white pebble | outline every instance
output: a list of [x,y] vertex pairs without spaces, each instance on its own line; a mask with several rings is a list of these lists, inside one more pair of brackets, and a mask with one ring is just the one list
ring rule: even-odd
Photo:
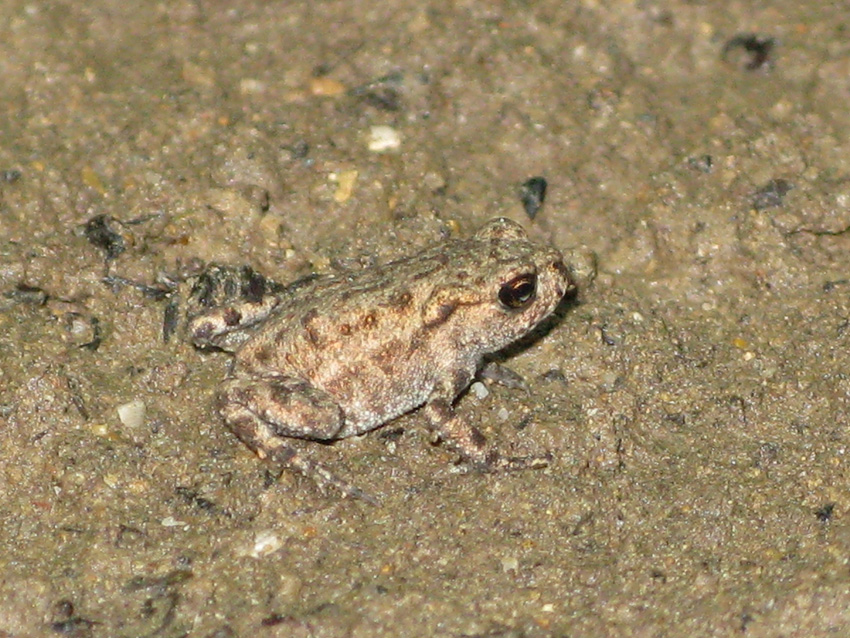
[[254,540],[254,544],[250,554],[253,558],[259,558],[275,552],[282,547],[283,542],[275,532],[271,531],[263,531],[257,533]]
[[243,78],[240,82],[239,86],[241,95],[260,94],[265,93],[266,89],[266,84],[259,80],[252,78]]
[[514,571],[514,572],[518,571],[519,566],[519,562],[515,555],[504,555],[501,559],[502,568],[504,572]]
[[121,405],[117,407],[118,416],[123,425],[129,428],[134,429],[138,428],[144,424],[146,412],[146,405],[142,400],[137,399]]
[[401,143],[401,137],[398,131],[389,126],[371,126],[368,142],[368,149],[373,152],[383,152],[398,149]]
[[488,389],[481,381],[475,381],[470,387],[470,391],[475,395],[477,399],[482,400],[486,398],[490,394]]

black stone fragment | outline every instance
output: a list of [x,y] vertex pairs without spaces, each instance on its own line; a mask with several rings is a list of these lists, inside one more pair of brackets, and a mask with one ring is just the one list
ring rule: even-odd
[[547,188],[547,182],[545,178],[537,176],[529,179],[523,183],[520,189],[520,198],[526,213],[530,219],[534,219],[544,202]]
[[776,178],[769,181],[755,193],[752,202],[752,206],[758,211],[782,205],[784,197],[789,191],[793,189],[793,184],[782,178]]
[[754,71],[771,65],[770,56],[775,44],[775,39],[768,37],[763,37],[756,34],[737,34],[728,40],[723,49],[722,56],[723,61],[729,61],[733,53],[740,50],[745,54],[740,63],[745,70]]
[[93,245],[105,251],[107,259],[113,259],[117,257],[126,250],[126,246],[123,236],[112,228],[116,219],[106,215],[98,215],[88,220],[85,225],[84,233],[89,242]]
[[47,292],[40,288],[21,283],[12,290],[5,292],[4,296],[16,303],[21,303],[38,306],[44,305],[47,302],[48,296]]

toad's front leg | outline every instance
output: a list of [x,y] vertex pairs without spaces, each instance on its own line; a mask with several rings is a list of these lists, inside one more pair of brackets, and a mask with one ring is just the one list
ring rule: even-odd
[[438,434],[441,440],[475,468],[482,471],[507,471],[543,468],[551,462],[551,455],[518,457],[504,457],[488,446],[486,439],[480,431],[457,416],[450,401],[443,398],[434,398],[423,407],[431,429]]
[[349,496],[376,503],[374,498],[336,476],[316,462],[303,456],[286,441],[287,437],[321,441],[335,440],[344,425],[344,416],[339,406],[325,393],[298,379],[282,376],[261,376],[239,373],[224,381],[217,399],[218,410],[229,429],[261,458],[266,458],[295,470],[312,479],[321,487],[332,486]]
[[279,298],[273,295],[267,295],[257,300],[241,300],[202,312],[190,321],[188,327],[190,339],[195,346],[201,349],[216,348],[230,352],[233,352],[253,334],[252,329],[262,325],[268,318],[280,302]]

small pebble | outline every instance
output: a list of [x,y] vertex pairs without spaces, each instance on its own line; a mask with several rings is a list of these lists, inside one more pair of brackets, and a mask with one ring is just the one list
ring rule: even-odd
[[283,542],[275,532],[269,530],[258,532],[255,537],[253,547],[249,554],[254,558],[259,558],[274,553],[283,546]]
[[119,418],[123,425],[131,429],[136,429],[140,427],[144,424],[146,411],[146,405],[142,400],[137,399],[121,405],[117,407],[117,411]]
[[343,203],[349,199],[353,194],[358,176],[358,170],[348,170],[340,173],[336,176],[337,187],[333,197],[337,203]]
[[98,422],[92,424],[89,429],[93,435],[101,437],[105,437],[109,435],[109,429],[107,425],[103,423]]
[[522,184],[520,191],[520,198],[526,213],[529,219],[534,219],[544,202],[547,188],[547,182],[545,178],[541,177],[532,177]]
[[501,559],[502,568],[504,572],[514,571],[515,572],[519,569],[519,562],[515,555],[504,555]]
[[310,78],[309,85],[309,90],[312,95],[322,97],[331,97],[339,95],[346,91],[345,85],[338,81],[325,76]]
[[744,33],[732,37],[725,45],[722,52],[722,59],[748,71],[754,71],[771,66],[771,54],[774,48],[775,40],[769,37],[750,33]]
[[104,215],[97,215],[86,222],[83,229],[84,235],[91,244],[105,251],[107,259],[113,259],[117,257],[126,250],[126,242],[122,234],[115,230],[115,227],[118,222],[112,217]]
[[477,399],[482,400],[486,398],[489,394],[489,391],[485,384],[479,381],[473,382],[470,387],[470,391],[475,395]]
[[374,126],[370,128],[368,143],[368,149],[373,152],[384,152],[398,149],[401,144],[401,137],[397,130],[389,126]]
[[265,83],[259,80],[252,78],[244,78],[240,81],[239,86],[240,94],[245,95],[257,95],[265,93],[267,88]]
[[91,166],[84,166],[81,170],[81,180],[86,186],[95,190],[102,195],[105,194],[106,190],[100,177],[96,171]]
[[781,206],[786,195],[794,188],[793,184],[782,178],[778,178],[770,180],[756,192],[752,200],[752,206],[755,210],[760,211],[769,208]]

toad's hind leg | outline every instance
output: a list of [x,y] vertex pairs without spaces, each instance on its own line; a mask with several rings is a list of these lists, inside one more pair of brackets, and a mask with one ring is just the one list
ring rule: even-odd
[[291,468],[313,480],[322,488],[330,486],[351,497],[378,504],[375,498],[336,476],[321,465],[299,453],[286,441],[286,437],[326,441],[335,439],[344,424],[344,417],[339,407],[324,393],[301,381],[285,377],[258,378],[237,376],[224,381],[218,396],[218,410],[229,429],[262,459],[269,459],[283,466]]
[[486,472],[509,471],[544,468],[551,462],[551,455],[518,457],[505,457],[489,447],[485,438],[480,431],[457,416],[450,403],[444,399],[436,398],[425,405],[424,411],[432,430],[436,432],[446,445],[461,455],[463,459],[477,469]]

